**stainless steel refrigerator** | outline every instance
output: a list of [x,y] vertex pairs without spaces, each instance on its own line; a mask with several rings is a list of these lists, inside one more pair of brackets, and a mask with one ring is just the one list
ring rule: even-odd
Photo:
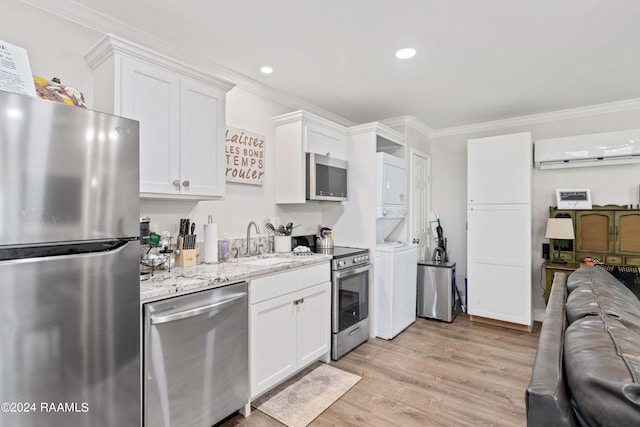
[[141,418],[139,252],[139,175],[138,122],[71,106],[0,91],[0,384],[0,426],[139,426]]

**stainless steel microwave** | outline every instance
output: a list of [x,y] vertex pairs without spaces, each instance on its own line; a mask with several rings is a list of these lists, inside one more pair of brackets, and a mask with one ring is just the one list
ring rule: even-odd
[[348,162],[346,161],[314,153],[306,153],[306,200],[329,201],[347,201],[347,178]]

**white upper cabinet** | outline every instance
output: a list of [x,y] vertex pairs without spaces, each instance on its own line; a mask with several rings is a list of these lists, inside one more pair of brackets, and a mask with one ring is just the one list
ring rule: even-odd
[[305,152],[311,152],[346,161],[346,145],[347,131],[345,127],[326,119],[304,111],[298,111],[274,117],[276,141],[275,151],[276,155],[276,203],[306,203],[306,167]]
[[303,146],[306,152],[316,153],[346,161],[346,129],[343,127],[334,123],[326,123],[323,121],[312,120],[308,117],[303,124],[303,130],[302,134]]
[[100,110],[140,121],[140,191],[143,196],[163,198],[202,198],[224,195],[225,179],[224,171],[225,159],[225,93],[233,87],[232,83],[200,71],[111,35],[107,35],[85,57],[94,72],[94,108]]
[[531,134],[527,132],[492,137],[472,139],[468,141],[468,203],[477,204],[530,203],[531,171],[533,166]]
[[183,79],[181,86],[181,131],[180,138],[181,144],[180,165],[181,193],[189,195],[201,195],[220,196],[224,194],[225,174],[225,91],[195,81]]

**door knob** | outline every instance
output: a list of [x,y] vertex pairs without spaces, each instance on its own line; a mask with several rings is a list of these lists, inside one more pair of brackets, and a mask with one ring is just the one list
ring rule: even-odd
[[182,181],[184,182],[182,183],[184,187],[189,187],[190,183],[190,181],[188,180],[184,180],[186,181]]
[[173,181],[173,185],[179,187],[180,185],[180,181],[177,179]]

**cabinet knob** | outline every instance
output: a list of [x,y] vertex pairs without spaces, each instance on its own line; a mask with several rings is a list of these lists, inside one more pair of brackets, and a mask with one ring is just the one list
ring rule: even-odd
[[184,187],[189,187],[190,183],[190,181],[188,180],[184,180],[186,181],[182,181],[184,182],[182,183]]
[[179,187],[180,185],[180,181],[177,179],[173,181],[173,185]]

